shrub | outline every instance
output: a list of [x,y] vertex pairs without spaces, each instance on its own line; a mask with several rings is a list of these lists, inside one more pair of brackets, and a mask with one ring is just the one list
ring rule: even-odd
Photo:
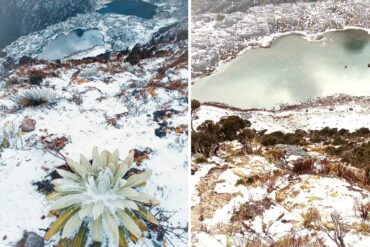
[[369,128],[365,128],[363,127],[355,131],[355,134],[362,136],[370,134],[370,132]]
[[197,100],[193,99],[191,102],[191,111],[193,112],[201,106],[201,103]]
[[332,145],[341,145],[348,144],[348,141],[341,137],[335,137],[332,142]]
[[355,210],[363,221],[367,221],[369,219],[370,213],[370,203],[361,203],[357,201],[356,200]]
[[304,137],[304,133],[297,131],[294,133],[284,133],[280,131],[278,131],[268,134],[263,134],[261,140],[261,144],[264,146],[273,146],[278,144],[295,145],[304,145],[305,143]]
[[195,163],[197,164],[202,163],[206,163],[207,162],[207,158],[201,155],[202,156],[197,156],[194,160]]
[[369,162],[370,158],[370,142],[366,143],[361,145],[362,146],[356,147],[350,152],[342,153],[342,157],[343,161],[356,165],[360,165],[366,164]]
[[146,181],[151,177],[152,172],[149,170],[138,174],[128,175],[129,168],[133,161],[133,152],[126,158],[124,162],[120,163],[118,150],[112,153],[104,151],[99,154],[97,148],[94,148],[92,154],[92,162],[82,155],[80,157],[80,162],[78,163],[67,158],[67,163],[70,171],[59,169],[56,170],[62,178],[52,180],[55,191],[48,195],[48,199],[55,201],[51,212],[55,213],[59,216],[48,230],[45,236],[46,241],[50,239],[59,232],[62,232],[60,245],[72,241],[72,246],[85,246],[85,241],[89,236],[96,242],[102,242],[104,238],[109,240],[109,246],[127,246],[127,235],[135,242],[142,237],[142,233],[148,230],[146,223],[158,224],[157,219],[145,209],[144,205],[153,206],[159,204],[155,200],[153,196],[139,192],[137,188],[145,185]]
[[32,63],[33,61],[34,63],[34,59],[31,58],[33,57],[26,56],[22,56],[19,60],[18,64],[21,66],[24,65],[28,65]]
[[214,134],[214,135],[219,136],[220,134],[220,127],[219,125],[214,123],[214,122],[210,120],[206,120],[206,121],[202,123],[202,124],[197,127],[197,131],[202,132]]
[[23,143],[20,132],[17,129],[13,123],[7,122],[2,126],[0,128],[0,149],[3,148],[17,148],[24,144]]
[[299,174],[306,174],[313,173],[314,171],[314,163],[315,163],[314,159],[308,158],[310,159],[302,159],[296,160],[293,164],[293,172]]
[[41,84],[43,81],[43,77],[39,74],[34,72],[34,73],[31,74],[29,78],[30,84],[33,85],[41,85]]
[[272,203],[269,199],[265,199],[260,201],[251,202],[247,202],[244,204],[240,205],[240,207],[234,210],[233,214],[231,218],[231,222],[244,222],[242,221],[254,219],[258,216],[262,215],[265,211],[265,209],[267,209],[271,207]]
[[244,148],[245,153],[249,154],[253,153],[253,149],[252,144],[256,136],[256,130],[247,128],[240,131],[237,136],[237,140],[242,144],[244,145],[243,150]]
[[220,128],[220,131],[224,140],[233,140],[237,138],[237,132],[240,130],[251,126],[251,123],[247,120],[242,119],[238,116],[230,116],[222,118],[219,122]]
[[207,157],[208,157],[213,154],[216,149],[218,146],[219,141],[216,135],[209,132],[196,132],[191,134],[191,149],[193,154],[198,153],[200,153]]
[[313,237],[309,236],[299,236],[293,232],[292,233],[285,236],[279,239],[275,242],[273,246],[276,247],[302,247],[300,246],[309,247],[321,247],[326,246],[325,241],[321,238],[317,236]]
[[244,179],[240,178],[241,179],[238,179],[235,185],[236,186],[245,185],[245,183]]
[[306,212],[302,214],[303,221],[302,224],[305,228],[310,228],[314,226],[311,224],[316,224],[320,222],[321,221],[321,217],[319,211],[315,208],[309,208]]
[[273,160],[277,162],[278,162],[284,159],[286,154],[286,151],[282,149],[278,148],[272,148],[268,150],[267,149],[266,155],[272,159]]

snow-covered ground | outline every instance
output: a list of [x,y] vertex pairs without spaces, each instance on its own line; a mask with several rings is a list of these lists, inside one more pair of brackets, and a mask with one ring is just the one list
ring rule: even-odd
[[[343,178],[322,173],[308,174],[297,174],[292,171],[292,165],[297,159],[309,157],[316,160],[327,160],[333,164],[340,162],[337,158],[331,157],[321,150],[324,144],[310,144],[306,146],[276,146],[280,150],[293,150],[285,153],[283,163],[268,157],[268,148],[249,154],[243,153],[241,144],[235,141],[223,143],[214,155],[205,160],[197,161],[197,155],[193,155],[191,180],[192,200],[192,244],[197,247],[208,246],[210,242],[214,246],[244,246],[254,239],[261,239],[263,244],[280,243],[288,236],[308,237],[312,243],[320,240],[327,246],[338,246],[331,238],[334,234],[332,216],[334,212],[339,214],[341,223],[345,232],[344,241],[346,246],[367,247],[370,240],[369,231],[369,222],[361,219],[356,209],[359,204],[370,204],[370,194],[368,187],[352,183]],[[276,131],[292,133],[299,129],[307,131],[318,130],[328,127],[354,131],[360,128],[370,126],[370,118],[369,97],[353,97],[342,95],[316,99],[293,106],[285,106],[278,110],[238,110],[206,105],[202,105],[193,115],[193,125],[194,129],[206,120],[217,122],[223,117],[236,115],[249,120],[253,129],[265,130],[269,133]],[[305,225],[305,214],[314,207],[320,214],[320,225]],[[249,212],[241,218],[237,218],[244,207]],[[307,243],[301,246],[312,246]]]
[[[15,126],[15,131],[12,135],[18,144],[0,148],[0,218],[0,245],[15,245],[22,237],[24,231],[32,231],[42,236],[55,218],[45,218],[51,205],[45,201],[45,195],[38,192],[33,184],[41,181],[58,166],[63,165],[64,161],[45,151],[40,141],[41,136],[45,136],[45,130],[54,137],[65,137],[69,140],[60,152],[76,161],[80,153],[90,158],[92,149],[95,145],[101,150],[113,151],[118,148],[123,159],[132,148],[141,151],[149,150],[149,157],[137,166],[141,169],[151,168],[153,176],[145,188],[145,192],[156,196],[160,203],[157,209],[153,209],[153,214],[159,209],[171,216],[165,224],[174,228],[174,233],[182,234],[183,240],[168,231],[167,245],[187,246],[187,233],[182,231],[187,227],[187,198],[188,144],[187,125],[188,121],[187,86],[187,60],[181,60],[181,56],[186,53],[187,46],[185,42],[157,44],[157,51],[166,54],[145,59],[140,59],[138,64],[132,65],[124,61],[125,55],[119,57],[113,53],[108,61],[98,62],[90,60],[73,62],[65,61],[60,65],[40,64],[20,67],[10,76],[17,78],[22,73],[36,69],[56,73],[45,78],[42,85],[57,94],[58,98],[56,105],[31,107],[15,110],[12,98],[31,87],[28,83],[6,84],[7,78],[0,82],[0,130],[4,125]],[[125,27],[141,36],[149,37],[156,28],[153,23],[135,22],[135,17],[107,17],[109,24],[105,26],[112,30],[119,24],[122,31],[122,22],[110,23],[109,18],[124,18],[130,25]],[[28,133],[19,133],[19,127],[26,116],[36,121],[36,129]],[[138,246],[156,246],[156,238],[138,243]],[[85,24],[103,28],[103,24],[87,18]],[[34,35],[34,40],[43,40],[44,36]],[[59,28],[55,26],[46,31],[66,27],[59,23]],[[181,83],[178,87],[170,87],[174,82]],[[137,41],[142,39],[134,35],[131,39]],[[171,111],[170,116],[161,112]],[[45,246],[54,246],[52,241]]]
[[293,132],[298,129],[306,130],[321,129],[327,126],[346,129],[353,131],[362,127],[366,127],[370,126],[370,97],[354,97],[343,95],[336,95],[332,96],[315,99],[310,102],[305,102],[293,108],[296,109],[270,110],[231,110],[227,108],[223,108],[207,105],[203,105],[197,110],[197,114],[193,122],[194,129],[206,120],[211,120],[217,123],[221,117],[233,115],[238,115],[251,121],[253,128],[260,130],[266,129],[269,132],[279,131],[288,132]]

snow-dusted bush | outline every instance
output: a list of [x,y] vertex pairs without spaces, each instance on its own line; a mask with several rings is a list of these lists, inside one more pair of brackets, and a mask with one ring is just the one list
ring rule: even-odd
[[56,103],[59,98],[58,94],[53,90],[54,89],[48,88],[35,87],[30,89],[25,90],[18,95],[12,99],[18,107],[29,107],[43,105],[52,105]]
[[127,246],[127,235],[134,241],[136,241],[143,237],[143,232],[148,230],[146,223],[158,224],[156,218],[146,210],[144,206],[153,206],[159,204],[153,196],[138,191],[137,188],[145,185],[146,181],[151,177],[152,172],[149,170],[138,174],[128,175],[129,168],[133,161],[133,152],[121,163],[119,160],[119,155],[118,150],[112,153],[105,151],[98,153],[97,148],[94,148],[92,154],[92,162],[82,155],[80,155],[80,163],[67,159],[68,165],[72,172],[65,170],[57,169],[57,171],[62,178],[57,178],[52,181],[55,191],[48,196],[48,199],[55,201],[51,212],[56,212],[59,216],[49,229],[45,236],[46,241],[50,239],[59,232],[62,232],[60,241],[68,241],[79,242],[79,246],[85,246],[87,237],[90,236],[96,242],[103,242],[108,241],[109,246]]
[[17,148],[23,144],[22,139],[19,132],[13,123],[7,122],[4,125],[0,126],[0,149],[3,148]]

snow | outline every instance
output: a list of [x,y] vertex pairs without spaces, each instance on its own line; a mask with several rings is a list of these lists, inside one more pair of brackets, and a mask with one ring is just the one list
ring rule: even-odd
[[215,247],[222,247],[226,246],[226,242],[225,236],[221,235],[215,236],[216,235],[211,236],[206,233],[202,232],[200,233],[195,235],[194,238],[195,238],[197,242],[197,246],[202,247],[214,246]]
[[[207,188],[215,193],[231,195],[231,199],[225,202],[215,210],[212,216],[205,219],[199,223],[207,230],[194,232],[192,242],[194,246],[202,246],[207,241],[218,243],[223,238],[225,242],[229,237],[231,242],[236,245],[240,242],[240,238],[245,239],[254,235],[249,232],[244,232],[244,236],[240,237],[237,233],[231,234],[222,231],[228,227],[233,227],[239,223],[230,221],[233,214],[240,206],[248,202],[257,202],[265,199],[272,200],[273,204],[260,215],[246,222],[258,233],[263,234],[263,226],[268,227],[269,236],[276,240],[286,236],[293,230],[299,230],[299,236],[312,235],[314,231],[304,228],[302,214],[307,212],[312,207],[316,208],[320,213],[322,224],[330,224],[332,212],[338,212],[344,224],[351,227],[351,231],[346,234],[345,241],[348,246],[364,246],[370,241],[368,235],[355,229],[355,225],[360,224],[361,220],[355,210],[357,203],[365,204],[370,202],[370,192],[364,188],[353,185],[343,179],[322,175],[291,175],[290,171],[287,175],[278,175],[272,187],[272,192],[268,192],[268,185],[263,183],[254,183],[248,186],[244,185],[236,185],[238,180],[247,178],[257,174],[261,176],[274,174],[275,170],[283,169],[276,164],[268,162],[261,154],[231,156],[234,150],[228,146],[218,151],[216,156],[209,158],[208,162],[199,164],[199,171],[210,165],[211,160],[226,165],[224,170],[217,178],[215,188]],[[369,97],[352,97],[342,95],[309,101],[295,107],[287,107],[288,110],[241,110],[207,105],[203,105],[195,111],[193,124],[194,129],[208,119],[217,122],[224,116],[237,115],[249,120],[252,124],[251,128],[259,130],[291,132],[301,129],[306,131],[328,127],[340,129],[344,128],[353,131],[363,127],[369,127],[370,123],[368,102]],[[321,159],[327,158],[325,154],[308,151],[300,152],[298,146],[296,151],[287,152],[285,159],[288,163],[284,169],[291,169],[290,163],[307,155]],[[324,239],[326,245],[335,247],[333,241],[322,231],[315,231],[318,235]],[[194,191],[201,180],[192,177],[192,184]],[[200,206],[205,203],[212,206],[210,202],[200,201],[196,204]],[[231,142],[233,147],[238,148],[238,143]],[[227,163],[223,160],[227,158]],[[208,189],[203,187],[203,191]]]
[[[227,151],[217,151],[217,156],[209,158],[207,162],[195,165],[200,172],[215,161],[226,169],[211,183],[192,176],[192,189],[196,190],[198,185],[202,184],[202,192],[213,195],[218,193],[222,199],[216,203],[209,202],[203,196],[196,204],[201,218],[196,220],[196,229],[193,233],[192,246],[207,246],[209,242],[213,246],[246,246],[246,240],[255,235],[242,226],[241,222],[229,222],[236,209],[246,202],[257,202],[263,199],[272,201],[272,205],[265,208],[264,213],[244,222],[258,233],[276,240],[291,234],[291,230],[298,231],[300,236],[308,236],[311,241],[317,236],[324,238],[325,246],[337,246],[322,230],[302,228],[302,214],[312,207],[317,208],[320,213],[323,225],[331,223],[330,214],[336,211],[340,214],[345,225],[349,226],[351,230],[344,239],[347,246],[367,246],[370,240],[368,235],[356,229],[355,225],[361,222],[354,209],[357,200],[363,203],[369,202],[369,191],[351,184],[342,179],[323,175],[317,176],[292,174],[290,163],[306,155],[320,159],[327,158],[325,154],[310,152],[308,147],[308,151],[300,152],[293,152],[285,157],[288,164],[283,167],[279,164],[269,163],[262,154],[244,155],[232,154]],[[236,4],[226,1],[215,1],[199,0],[192,4],[200,7],[192,10],[192,67],[193,83],[197,83],[197,79],[213,72],[222,64],[248,50],[258,47],[269,47],[274,39],[292,33],[300,34],[312,42],[322,38],[323,33],[329,31],[356,28],[369,32],[369,9],[368,1],[351,0],[347,1],[296,1],[280,4],[263,4],[259,1],[242,1]],[[326,98],[316,99],[295,106],[277,107],[270,109],[239,109],[210,103],[204,104],[193,114],[193,123],[194,130],[206,120],[217,122],[223,117],[236,115],[250,121],[254,130],[265,130],[269,133],[276,131],[292,133],[299,129],[307,131],[329,127],[354,131],[362,127],[370,127],[370,97],[354,97],[343,95],[337,95]],[[263,176],[272,173],[273,186],[258,182],[248,186],[236,184],[238,180],[257,174]],[[243,233],[230,232],[224,229],[233,229],[239,225]],[[212,214],[199,212],[207,206],[212,209]],[[263,227],[267,227],[268,235],[264,235]],[[205,188],[204,184],[212,184],[212,188]],[[277,169],[284,173],[274,174]],[[216,174],[210,170],[209,177]]]
[[40,229],[44,229],[48,227],[52,220],[51,218],[42,219],[42,216],[47,216],[49,204],[45,200],[43,195],[35,191],[35,186],[31,185],[35,182],[42,180],[46,173],[42,168],[50,168],[59,163],[59,160],[52,156],[47,154],[40,150],[34,150],[31,152],[28,150],[5,149],[1,154],[0,161],[0,185],[2,189],[0,190],[1,206],[0,215],[1,219],[0,230],[1,239],[4,235],[10,240],[20,240],[26,225],[28,231],[40,232]]
[[54,41],[61,33],[66,35],[72,31],[82,27],[84,30],[95,29],[103,36],[105,45],[99,46],[94,49],[82,52],[81,57],[77,54],[73,56],[81,58],[99,53],[105,49],[117,51],[132,48],[137,44],[145,44],[150,41],[152,35],[162,27],[175,23],[177,19],[171,18],[155,18],[148,20],[133,16],[127,16],[115,14],[105,14],[91,13],[87,14],[80,14],[65,21],[50,26],[40,31],[32,33],[26,36],[21,37],[3,49],[11,58],[18,59],[24,55],[37,57],[47,45]]
[[[297,33],[307,35],[308,39],[313,40],[319,37],[322,32],[333,30],[340,30],[353,27],[362,28],[368,30],[369,26],[369,14],[367,1],[350,0],[344,1],[327,0],[325,1],[313,1],[309,2],[297,1],[291,3],[275,4],[261,4],[260,1],[254,4],[257,6],[251,7],[249,1],[238,3],[243,5],[240,10],[234,8],[228,9],[233,5],[226,1],[218,2],[222,5],[217,9],[218,3],[214,3],[210,6],[218,10],[210,13],[207,9],[201,13],[192,12],[192,70],[193,79],[205,76],[209,73],[215,71],[222,63],[234,58],[242,53],[246,50],[256,47],[265,47],[269,46],[272,40],[279,36],[291,33]],[[197,2],[203,7],[202,1]]]
[[237,115],[246,118],[251,122],[254,129],[261,130],[267,130],[269,132],[279,131],[288,132],[293,132],[298,129],[307,130],[316,130],[328,127],[342,128],[354,131],[360,128],[370,126],[370,109],[367,102],[370,98],[370,97],[363,97],[363,100],[343,103],[334,101],[330,106],[307,106],[302,109],[277,111],[267,110],[254,110],[242,111],[225,109],[213,106],[203,105],[197,111],[197,118],[193,121],[194,129],[206,120],[210,120],[217,122],[223,117],[233,115]]
[[[187,199],[188,148],[187,133],[178,133],[170,130],[165,137],[160,138],[155,135],[155,130],[160,126],[153,118],[153,112],[160,110],[175,109],[180,112],[167,119],[170,128],[188,124],[187,112],[188,106],[185,100],[179,100],[186,97],[183,92],[161,88],[155,89],[156,96],[149,96],[145,99],[132,97],[118,97],[123,91],[129,95],[145,86],[148,81],[156,75],[158,69],[171,62],[174,57],[157,59],[153,58],[142,61],[139,66],[124,65],[121,73],[109,75],[99,71],[98,66],[111,66],[96,63],[81,65],[72,69],[58,69],[59,78],[47,78],[47,83],[62,97],[54,107],[29,107],[14,113],[0,111],[1,120],[0,126],[7,121],[19,126],[24,117],[28,116],[36,121],[36,131],[22,135],[24,146],[20,149],[0,149],[0,185],[2,189],[0,195],[2,202],[0,206],[0,236],[7,236],[6,240],[0,241],[1,244],[15,245],[21,238],[24,231],[33,231],[43,237],[53,218],[42,219],[41,216],[47,214],[50,207],[43,194],[38,193],[32,183],[43,180],[47,173],[44,168],[52,170],[57,166],[64,165],[63,161],[43,151],[38,139],[46,133],[40,130],[45,129],[56,137],[66,136],[69,141],[61,152],[73,160],[78,160],[80,153],[90,158],[92,149],[95,145],[101,150],[113,151],[118,148],[122,159],[132,149],[143,150],[147,148],[153,150],[148,159],[143,161],[138,169],[152,169],[153,175],[143,192],[154,195],[160,202],[159,208],[174,214],[167,222],[173,226],[186,227],[188,222]],[[86,82],[79,84],[75,82],[70,83],[70,78],[77,69],[81,69],[81,78],[87,78]],[[0,105],[12,106],[7,90],[2,90],[0,94]],[[186,82],[187,77],[183,70],[171,70],[178,80]],[[186,244],[172,235],[167,236],[175,246],[186,246]],[[74,94],[78,94],[82,99],[82,104],[78,105],[70,100]],[[145,240],[137,245],[155,246],[152,240]],[[116,126],[108,125],[106,121],[111,118],[116,118]],[[21,86],[16,86],[11,93],[22,90]],[[137,84],[136,88],[128,87],[133,81]],[[52,241],[45,246],[54,246]],[[131,106],[142,106],[134,110]],[[109,82],[103,79],[110,77]]]

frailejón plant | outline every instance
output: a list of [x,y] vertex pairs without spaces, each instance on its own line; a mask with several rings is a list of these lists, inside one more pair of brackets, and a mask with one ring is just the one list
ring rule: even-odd
[[92,154],[92,163],[81,154],[79,163],[67,158],[67,163],[71,171],[60,169],[56,170],[62,178],[57,178],[52,181],[55,191],[48,195],[48,199],[55,201],[52,207],[51,213],[59,216],[49,229],[44,238],[48,240],[58,233],[61,233],[59,245],[85,246],[87,237],[91,237],[94,242],[103,242],[108,241],[109,246],[127,246],[127,241],[128,237],[135,242],[143,237],[143,232],[148,230],[146,222],[154,224],[158,224],[156,218],[146,210],[144,206],[154,206],[159,204],[152,196],[138,191],[137,188],[145,185],[146,181],[151,177],[152,172],[148,170],[141,173],[128,176],[127,173],[130,169],[130,165],[134,162],[132,151],[123,162],[119,162],[119,154],[118,150],[112,153],[106,151],[98,152],[97,148],[94,148]]
[[37,87],[33,87],[33,88],[22,91],[19,95],[12,98],[13,102],[15,102],[15,103],[18,108],[31,107],[43,105],[53,105],[59,100],[59,96],[55,93],[55,91],[49,88]]

